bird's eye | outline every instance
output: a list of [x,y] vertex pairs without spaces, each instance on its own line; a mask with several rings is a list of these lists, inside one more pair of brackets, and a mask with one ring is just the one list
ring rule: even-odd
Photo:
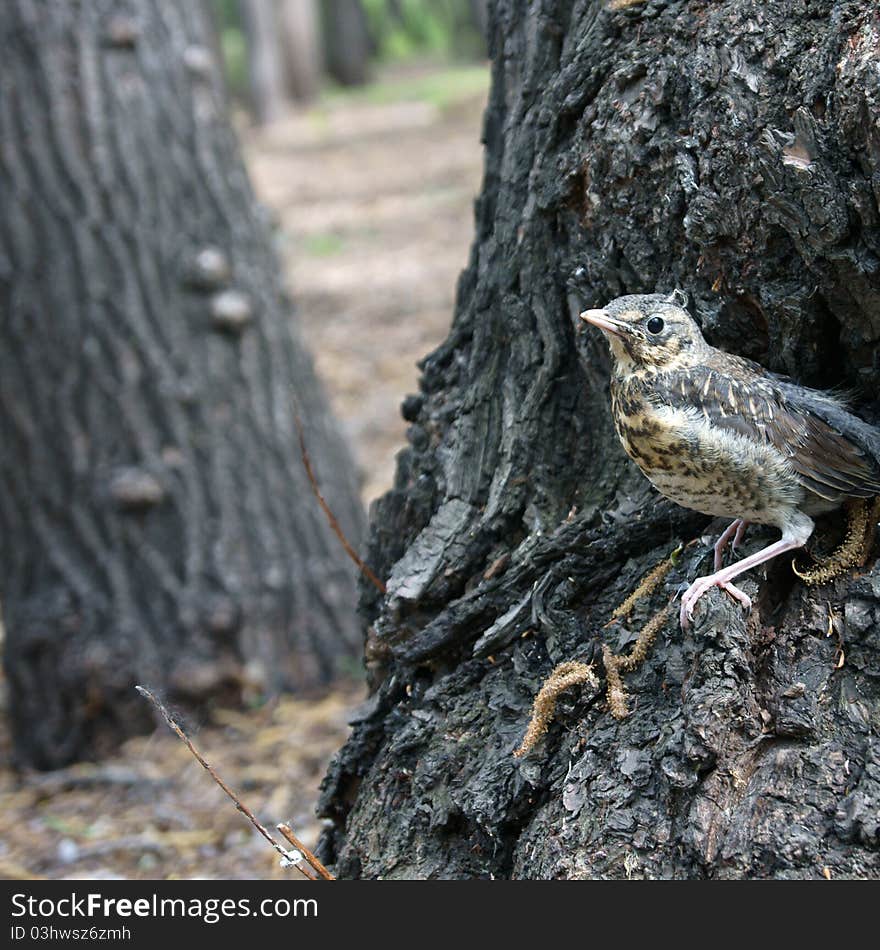
[[646,326],[647,331],[651,334],[654,335],[661,333],[665,325],[664,320],[658,316],[653,316],[647,321]]

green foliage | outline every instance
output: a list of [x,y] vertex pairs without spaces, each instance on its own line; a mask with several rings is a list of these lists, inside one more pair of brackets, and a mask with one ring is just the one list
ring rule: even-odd
[[[398,63],[425,57],[437,60],[484,59],[486,54],[484,42],[473,19],[470,0],[362,0],[375,46],[375,58],[381,62]],[[247,47],[238,0],[211,0],[216,25],[218,32],[228,86],[234,97],[246,100],[248,95]],[[415,89],[408,98],[427,99],[442,108],[462,90]],[[468,87],[480,85],[482,73],[464,71],[458,78]],[[399,98],[396,90],[377,88],[373,99],[380,102]]]
[[363,0],[380,60],[399,61],[427,54],[441,58],[480,57],[485,55],[484,44],[473,21],[469,0]]
[[230,27],[240,27],[240,13],[238,0],[213,0],[214,14],[217,25],[221,30]]
[[218,34],[224,70],[228,87],[233,96],[240,99],[246,99],[248,94],[247,57],[247,45],[242,26],[238,0],[211,0],[215,26]]
[[305,236],[303,240],[303,249],[306,254],[317,257],[324,257],[333,256],[341,252],[344,247],[343,239],[337,234],[330,232],[325,232]]
[[246,98],[248,85],[247,67],[248,69],[246,44],[242,31],[234,27],[225,27],[220,34],[221,48],[227,83],[232,94],[240,98]]
[[485,95],[488,90],[490,74],[484,65],[458,65],[431,69],[430,71],[412,73],[408,67],[402,72],[395,70],[387,71],[377,80],[357,89],[334,90],[329,93],[330,100],[338,98],[363,101],[378,105],[383,105],[398,102],[425,102],[441,110],[450,108],[477,95]]

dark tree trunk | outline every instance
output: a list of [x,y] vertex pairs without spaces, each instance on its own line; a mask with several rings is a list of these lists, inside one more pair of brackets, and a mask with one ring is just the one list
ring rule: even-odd
[[568,692],[546,737],[523,759],[514,759],[539,684],[562,660],[599,658],[602,642],[617,652],[680,582],[709,567],[706,542],[687,550],[662,593],[638,606],[631,624],[602,627],[641,576],[679,543],[702,535],[708,520],[661,500],[623,455],[609,422],[607,348],[594,332],[575,334],[576,312],[625,293],[688,289],[710,342],[819,387],[842,384],[859,392],[863,416],[878,421],[880,310],[880,95],[876,8],[861,2],[496,0],[490,4],[493,84],[485,121],[486,169],[471,260],[461,279],[451,336],[423,363],[422,394],[404,403],[413,446],[400,458],[396,486],[372,511],[371,564],[389,583],[384,600],[365,590],[362,602],[375,695],[325,781],[322,812],[335,820],[322,845],[342,876],[685,877],[880,876],[880,738],[880,578],[875,567],[815,590],[800,585],[785,559],[745,583],[757,603],[749,619],[717,590],[702,601],[692,633],[667,622],[642,668],[625,677],[632,713],[620,722],[610,716],[602,684]]
[[359,636],[353,617],[354,573],[316,505],[301,463],[294,421],[296,399],[321,486],[353,542],[360,533],[361,516],[352,467],[291,316],[267,226],[252,193],[219,93],[219,75],[208,49],[207,22],[199,3],[19,0],[6,5],[0,28],[4,89],[0,104],[0,304],[4,340],[0,355],[0,592],[7,631],[5,659],[18,759],[44,768],[96,753],[151,722],[151,713],[131,689],[140,680],[191,702],[321,683],[356,651]]
[[363,85],[368,78],[371,43],[366,14],[361,0],[327,0],[322,4],[325,64],[328,74],[344,86]]

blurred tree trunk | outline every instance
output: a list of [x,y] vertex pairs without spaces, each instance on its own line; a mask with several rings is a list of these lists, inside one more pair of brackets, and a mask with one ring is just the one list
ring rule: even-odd
[[486,31],[488,10],[485,0],[457,0],[448,6],[449,25],[452,32],[452,49],[458,57],[485,60],[487,53]]
[[276,0],[240,0],[242,17],[247,46],[247,59],[252,113],[256,122],[262,125],[275,121],[283,115],[288,97],[288,89],[282,40],[282,22]]
[[396,21],[400,25],[405,24],[405,18],[403,9],[401,4],[401,0],[387,0],[387,10],[392,19]]
[[279,19],[283,53],[288,87],[291,96],[298,101],[307,102],[315,98],[319,90],[320,74],[322,66],[320,16],[315,0],[280,0]]
[[347,86],[363,84],[367,81],[371,43],[366,14],[361,0],[325,0],[323,7],[324,45],[325,63],[328,74],[342,84]]
[[[609,422],[607,346],[594,332],[576,333],[577,312],[623,294],[687,288],[710,341],[816,386],[842,385],[862,394],[861,414],[877,423],[880,408],[880,100],[877,10],[855,0],[743,0],[646,2],[497,0],[489,6],[493,84],[485,121],[486,167],[470,264],[462,275],[450,338],[423,361],[422,393],[403,403],[413,447],[400,459],[395,487],[373,508],[370,563],[388,583],[387,598],[366,590],[362,602],[374,696],[326,778],[321,810],[335,822],[321,844],[343,877],[761,877],[880,876],[880,730],[880,575],[875,564],[817,590],[796,582],[786,558],[744,582],[756,605],[749,618],[719,590],[706,595],[690,633],[667,621],[644,665],[624,678],[631,714],[618,722],[606,707],[601,644],[620,654],[679,584],[710,568],[712,551],[705,540],[685,550],[662,591],[638,604],[631,621],[604,629],[612,611],[679,542],[701,537],[709,520],[661,500],[623,454]],[[595,660],[601,685],[570,690],[547,734],[522,760],[512,756],[526,729],[533,697],[554,666],[569,659]],[[841,519],[832,517],[818,532],[831,541]]]
[[486,37],[488,25],[488,0],[469,0],[472,22],[479,32],[481,36]]
[[202,5],[132,0],[17,0],[0,22],[5,91],[0,108],[0,309],[5,343],[0,351],[0,592],[7,631],[5,662],[18,762],[47,768],[101,752],[130,733],[151,727],[152,714],[131,687],[144,681],[191,705],[325,683],[352,659],[359,638],[353,616],[355,575],[316,505],[301,463],[294,421],[296,399],[322,489],[353,542],[359,537],[362,518],[352,466],[291,315],[264,215],[255,200],[222,101]]

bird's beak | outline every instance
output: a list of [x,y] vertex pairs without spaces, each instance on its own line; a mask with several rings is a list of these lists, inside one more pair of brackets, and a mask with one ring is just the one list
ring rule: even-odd
[[601,309],[593,309],[580,312],[580,318],[604,331],[622,337],[624,328],[621,324],[609,317],[607,313]]

